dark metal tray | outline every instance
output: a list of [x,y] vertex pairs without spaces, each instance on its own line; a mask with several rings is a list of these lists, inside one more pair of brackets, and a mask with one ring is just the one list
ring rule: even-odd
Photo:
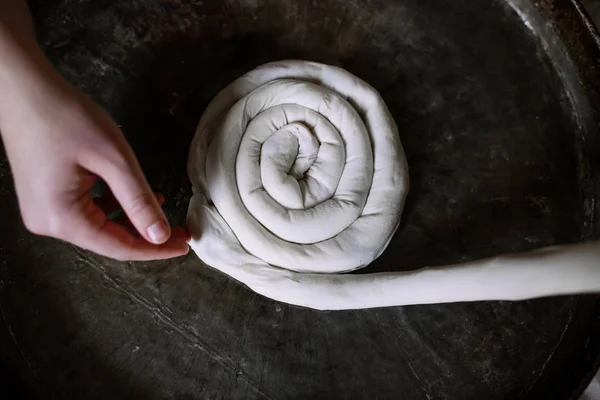
[[[209,100],[235,77],[262,63],[283,58],[303,58],[342,66],[375,86],[383,94],[399,126],[410,168],[411,190],[401,226],[389,248],[369,271],[438,265],[558,243],[574,242],[599,237],[600,107],[598,36],[577,2],[555,0],[435,0],[159,0],[101,1],[61,0],[32,3],[41,44],[61,72],[109,110],[128,136],[153,186],[168,196],[167,211],[173,223],[184,223],[190,189],[185,171],[188,147],[197,122]],[[5,156],[0,157],[0,348],[32,394],[42,399],[194,399],[198,398],[484,400],[577,398],[597,368],[600,351],[600,297],[564,297],[516,303],[500,302],[403,307],[351,312],[317,312],[279,304],[259,296],[203,264],[192,254],[176,261],[125,264],[113,262],[50,239],[35,237],[23,230]]]

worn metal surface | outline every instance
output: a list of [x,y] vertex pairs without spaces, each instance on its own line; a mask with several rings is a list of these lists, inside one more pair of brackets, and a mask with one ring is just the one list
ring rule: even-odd
[[[167,212],[173,223],[184,223],[190,189],[185,171],[188,146],[203,108],[219,90],[239,75],[264,62],[294,57],[340,65],[374,85],[383,95],[398,123],[410,166],[411,191],[400,228],[386,252],[366,272],[444,264],[506,252],[599,237],[600,227],[597,217],[599,138],[598,49],[589,29],[571,1],[474,1],[364,0],[225,0],[217,1],[135,0],[125,2],[65,0],[33,3],[41,45],[61,72],[109,110],[129,138],[153,186],[168,195]],[[517,303],[498,302],[405,307],[349,312],[317,312],[279,304],[261,297],[202,264],[194,255],[171,261],[148,263],[115,263],[60,242],[27,234],[20,223],[7,162],[0,156],[0,310],[5,329],[0,330],[0,346],[32,391],[41,398],[164,399],[227,398],[261,399],[350,398],[430,400],[565,399],[580,392],[590,378],[600,354],[600,299],[596,296],[556,298]]]

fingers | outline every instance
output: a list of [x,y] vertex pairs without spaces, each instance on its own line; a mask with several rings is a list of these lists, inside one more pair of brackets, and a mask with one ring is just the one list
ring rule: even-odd
[[104,179],[134,227],[144,239],[153,244],[165,244],[171,235],[171,229],[156,197],[152,192],[135,157],[129,149],[123,150],[125,157],[116,157],[112,159],[84,160],[83,166]]
[[186,230],[182,228],[174,228],[170,239],[160,245],[154,245],[143,238],[134,236],[126,227],[114,221],[108,219],[103,211],[93,200],[90,196],[83,197],[78,207],[74,207],[72,214],[68,217],[71,222],[69,229],[65,231],[61,238],[83,248],[107,257],[123,261],[130,261],[135,260],[142,261],[166,259],[181,256],[187,254],[189,250],[188,244],[190,237]]
[[135,260],[140,261],[159,260],[172,258],[184,255],[189,252],[189,247],[187,243],[188,235],[184,230],[173,230],[173,234],[169,240],[160,245],[156,245],[152,244],[140,237],[135,237],[128,232],[125,227],[113,221],[107,219],[102,227],[94,235],[92,231],[87,235],[82,236],[74,244],[87,249],[101,255],[122,261],[131,261]]

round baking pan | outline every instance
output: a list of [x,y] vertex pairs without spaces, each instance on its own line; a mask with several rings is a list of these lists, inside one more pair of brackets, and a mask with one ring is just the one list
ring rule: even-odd
[[[423,1],[419,0],[161,0],[93,1],[66,0],[31,2],[39,38],[45,51],[61,73],[105,107],[120,125],[132,145],[154,189],[167,195],[166,213],[174,224],[184,224],[191,191],[185,168],[190,141],[204,108],[216,93],[239,75],[265,62],[295,57],[338,65],[372,84],[384,97],[398,125],[410,168],[411,189],[400,227],[386,252],[363,272],[410,269],[459,262],[503,253],[593,239],[599,237],[600,87],[598,36],[578,2],[542,0]],[[281,304],[258,295],[201,262],[194,254],[164,262],[118,263],[58,241],[28,234],[22,226],[8,164],[3,153],[0,159],[0,346],[19,388],[26,387],[34,399],[144,399],[377,399],[440,400],[576,399],[596,371],[600,352],[600,300],[599,296],[562,297],[520,302],[487,302],[403,307],[341,312],[319,312]]]

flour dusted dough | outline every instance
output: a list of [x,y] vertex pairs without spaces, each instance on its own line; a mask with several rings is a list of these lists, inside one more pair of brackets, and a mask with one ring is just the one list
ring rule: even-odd
[[401,305],[486,300],[517,300],[550,295],[600,291],[600,245],[594,243],[545,249],[520,255],[512,255],[446,267],[426,268],[417,271],[352,275],[343,273],[365,267],[383,252],[398,227],[408,187],[408,168],[395,123],[381,97],[371,86],[340,68],[305,61],[283,61],[262,66],[239,78],[218,94],[203,114],[191,147],[187,170],[194,189],[188,212],[188,224],[193,237],[191,247],[204,262],[245,284],[256,292],[282,302],[318,309],[353,309]]

